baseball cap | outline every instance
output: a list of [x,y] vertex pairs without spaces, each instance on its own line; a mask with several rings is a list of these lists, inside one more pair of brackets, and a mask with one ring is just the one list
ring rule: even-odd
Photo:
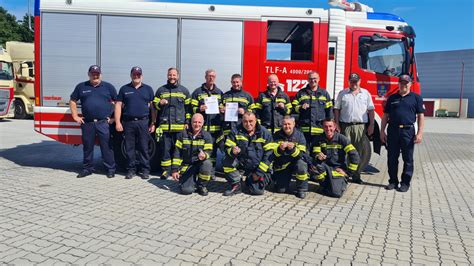
[[131,73],[132,74],[138,74],[142,75],[142,69],[140,67],[136,66],[134,66],[133,68],[132,66]]
[[352,81],[358,81],[360,80],[360,76],[356,73],[351,73],[349,76],[349,80]]
[[101,72],[101,68],[97,65],[91,65],[89,68],[88,73],[96,73],[100,74]]
[[408,75],[404,74],[399,77],[399,82],[406,82],[408,83],[412,81],[411,77]]

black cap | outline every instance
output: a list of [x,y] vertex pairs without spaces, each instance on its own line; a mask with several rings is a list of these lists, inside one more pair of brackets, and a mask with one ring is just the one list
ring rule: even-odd
[[131,73],[132,74],[138,74],[142,75],[142,69],[140,67],[136,66],[134,66],[133,68],[132,66]]
[[410,76],[405,74],[401,75],[399,78],[399,82],[408,82],[406,83],[412,82],[412,80]]
[[351,73],[349,76],[349,81],[358,81],[360,80],[360,76],[356,73]]
[[91,65],[89,68],[88,73],[96,73],[101,74],[101,68],[97,65]]

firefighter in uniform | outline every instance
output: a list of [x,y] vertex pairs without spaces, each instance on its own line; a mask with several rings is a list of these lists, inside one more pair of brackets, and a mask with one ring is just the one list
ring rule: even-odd
[[[205,131],[209,132],[215,142],[222,134],[222,118],[221,114],[224,113],[224,109],[222,107],[222,100],[223,92],[219,89],[215,83],[216,77],[216,71],[212,69],[208,69],[205,73],[205,83],[204,83],[192,93],[191,100],[191,104],[193,113],[201,113],[204,117],[205,121],[203,127]],[[216,114],[206,114],[207,107],[204,99],[208,97],[216,97],[220,106],[220,113]],[[214,145],[212,154],[210,159],[215,162],[217,150],[217,145]]]
[[[116,168],[113,152],[110,142],[110,134],[109,123],[112,123],[111,115],[113,110],[113,103],[116,99],[117,95],[116,89],[111,84],[101,80],[101,71],[100,67],[96,65],[91,65],[88,71],[89,81],[78,83],[70,97],[70,106],[72,117],[76,122],[80,124],[82,133],[83,153],[83,169],[76,177],[81,178],[92,174],[94,170],[93,165],[93,155],[95,138],[98,137],[104,165],[106,169],[106,176],[110,178],[114,177]],[[78,117],[77,106],[77,101],[81,102],[82,117]]]
[[328,93],[325,89],[320,88],[318,84],[320,79],[319,74],[313,71],[308,74],[308,84],[304,89],[299,90],[293,102],[294,111],[299,114],[298,119],[298,128],[304,133],[308,147],[312,142],[313,136],[320,135],[324,132],[323,131],[321,122],[327,118],[333,118],[332,103],[331,99]]
[[226,155],[223,164],[224,172],[229,185],[227,190],[224,192],[224,196],[230,196],[241,193],[241,182],[242,176],[240,172],[241,170],[246,178],[245,182],[251,195],[263,195],[265,188],[270,182],[270,174],[271,162],[273,155],[274,144],[272,142],[272,137],[269,131],[257,123],[257,119],[254,113],[246,112],[243,116],[242,123],[235,130],[231,131],[226,140]]
[[308,172],[308,166],[305,161],[306,149],[306,141],[303,134],[295,128],[295,118],[290,116],[285,116],[283,119],[283,124],[282,129],[273,135],[274,143],[273,179],[275,182],[275,191],[278,193],[284,193],[288,190],[291,178],[295,175],[297,188],[296,195],[299,198],[305,198],[308,187],[308,181],[309,177]]
[[176,138],[179,132],[185,129],[185,125],[187,125],[191,115],[190,112],[190,103],[191,101],[188,89],[178,83],[179,79],[179,71],[175,68],[169,68],[167,74],[167,84],[162,86],[157,90],[153,101],[157,114],[152,117],[158,116],[157,135],[160,136],[160,149],[162,153],[162,157],[161,166],[162,170],[161,179],[167,179],[171,174],[172,160],[172,156],[175,149]]
[[[322,186],[325,192],[330,195],[332,194],[330,182],[333,177],[342,177],[346,183],[346,177],[352,176],[352,174],[356,173],[360,159],[357,151],[348,138],[336,131],[336,122],[332,119],[325,119],[323,122],[324,134],[315,137],[312,145],[311,157],[315,159],[310,168],[317,174],[317,180],[322,182]],[[348,163],[346,160],[348,157]]]
[[255,104],[252,109],[256,114],[259,120],[261,125],[265,127],[273,134],[281,128],[282,124],[282,120],[284,116],[290,114],[292,105],[288,96],[279,86],[279,81],[277,75],[272,74],[268,77],[267,90],[264,92],[260,93]]
[[209,133],[203,130],[204,119],[202,115],[198,113],[193,115],[191,122],[191,128],[180,132],[177,137],[176,146],[173,157],[172,178],[179,181],[182,194],[188,195],[193,193],[197,187],[197,193],[203,196],[208,196],[207,184],[211,177],[212,165],[210,158],[213,148],[213,140]]
[[253,105],[254,101],[251,95],[242,88],[242,76],[239,74],[234,74],[231,78],[231,84],[232,86],[230,90],[223,94],[223,105],[225,110],[226,103],[238,103],[239,108],[238,111],[238,121],[223,121],[223,134],[219,137],[216,144],[222,147],[225,142],[225,136],[229,134],[231,130],[235,130],[238,125],[241,124],[243,114],[248,111]]
[[136,154],[138,150],[138,157],[139,167],[142,173],[141,177],[148,180],[150,172],[150,158],[148,141],[150,137],[149,133],[154,132],[155,128],[154,124],[150,122],[149,116],[154,96],[152,87],[142,83],[143,77],[141,67],[134,66],[131,70],[131,82],[121,87],[117,99],[115,107],[115,112],[116,130],[119,132],[124,132],[126,155],[128,161],[126,179],[130,179],[134,177],[137,172],[136,161]]
[[[398,93],[391,95],[386,102],[382,119],[380,136],[382,143],[387,143],[388,157],[388,163],[389,183],[386,187],[387,190],[397,189],[401,192],[405,192],[409,190],[411,180],[414,168],[413,154],[414,150],[414,145],[422,142],[424,123],[424,111],[423,100],[421,96],[411,91],[411,78],[408,74],[399,76],[399,89]],[[401,151],[404,164],[401,179],[400,187],[398,188],[399,183],[398,174],[398,159]],[[415,135],[415,129],[414,124],[417,120],[418,130]],[[387,135],[385,129],[388,123]]]

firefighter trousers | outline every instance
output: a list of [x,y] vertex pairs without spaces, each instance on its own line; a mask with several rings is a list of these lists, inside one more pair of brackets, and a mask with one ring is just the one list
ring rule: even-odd
[[308,172],[308,164],[301,159],[298,160],[291,162],[286,167],[280,166],[275,162],[274,168],[273,179],[275,182],[275,188],[277,192],[283,193],[289,189],[291,179],[294,176],[296,180],[296,188],[298,192],[304,192],[308,191],[308,181],[309,177]]
[[207,187],[209,181],[211,177],[212,166],[212,162],[207,159],[206,160],[197,162],[193,164],[188,166],[184,166],[181,170],[181,176],[179,181],[182,194],[188,195],[193,193],[196,187],[196,186],[201,187]]
[[239,183],[242,179],[242,172],[245,177],[246,175],[245,183],[248,188],[251,195],[263,195],[266,187],[271,183],[270,174],[266,173],[261,177],[257,180],[252,179],[255,171],[247,168],[240,164],[238,160],[227,155],[224,160],[223,165],[225,177],[229,184],[233,185]]
[[160,149],[162,153],[162,158],[161,162],[162,174],[163,176],[167,176],[171,175],[172,159],[175,147],[176,140],[178,133],[179,132],[163,132],[163,134],[160,141]]

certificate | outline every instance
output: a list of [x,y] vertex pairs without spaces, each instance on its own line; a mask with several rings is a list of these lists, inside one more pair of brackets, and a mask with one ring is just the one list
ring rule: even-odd
[[219,112],[219,105],[217,97],[213,96],[208,96],[210,97],[204,98],[204,102],[207,108],[205,111],[206,114],[218,114]]
[[225,121],[228,122],[237,122],[238,120],[238,110],[239,108],[238,103],[234,102],[229,102],[231,103],[226,103],[225,112]]

